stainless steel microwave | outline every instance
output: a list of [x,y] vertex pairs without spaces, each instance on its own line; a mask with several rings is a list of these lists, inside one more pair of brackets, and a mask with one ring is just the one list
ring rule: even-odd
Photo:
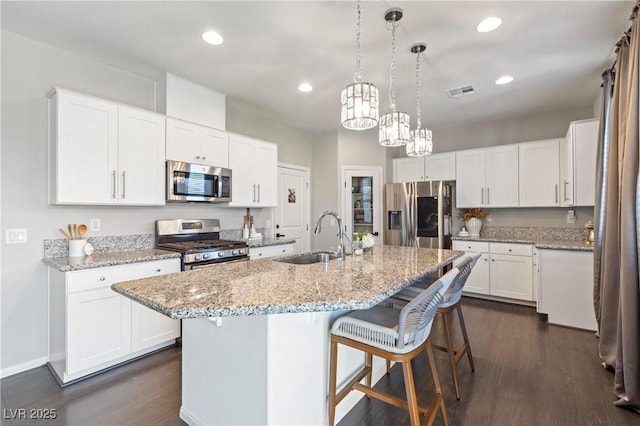
[[232,171],[226,168],[169,160],[166,163],[166,201],[171,203],[186,202],[198,202],[209,203],[230,202],[232,199],[232,191],[231,187],[232,177]]

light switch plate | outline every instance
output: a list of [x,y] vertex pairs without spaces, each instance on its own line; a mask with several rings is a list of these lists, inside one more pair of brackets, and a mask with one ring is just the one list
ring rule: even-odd
[[27,229],[22,228],[18,229],[6,229],[6,244],[20,244],[28,242],[27,235]]
[[101,222],[100,219],[96,218],[92,218],[91,220],[90,218],[90,231],[100,231],[101,226]]

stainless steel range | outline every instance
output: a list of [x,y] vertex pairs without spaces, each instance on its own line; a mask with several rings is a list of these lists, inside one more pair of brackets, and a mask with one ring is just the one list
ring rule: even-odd
[[249,249],[247,243],[243,241],[226,240],[220,239],[220,223],[218,219],[173,219],[156,221],[156,248],[161,249],[180,252],[182,256],[182,270],[189,270],[213,265],[225,262],[240,261],[249,261]]

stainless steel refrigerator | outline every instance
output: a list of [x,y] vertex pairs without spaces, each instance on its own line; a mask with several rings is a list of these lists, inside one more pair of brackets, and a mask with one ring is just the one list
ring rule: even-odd
[[451,248],[451,227],[452,223],[451,186],[441,181],[418,182],[386,184],[384,196],[384,221],[384,243],[388,245],[403,246],[412,246],[426,248]]

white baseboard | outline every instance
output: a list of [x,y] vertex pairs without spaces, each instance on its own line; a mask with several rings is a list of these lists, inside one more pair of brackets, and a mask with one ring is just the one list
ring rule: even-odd
[[187,423],[190,426],[201,426],[205,424],[196,418],[183,407],[185,406],[181,406],[179,413],[179,415],[180,419]]
[[0,378],[5,378],[28,370],[42,366],[46,364],[48,360],[47,356],[39,358],[24,363],[4,368],[0,370]]

